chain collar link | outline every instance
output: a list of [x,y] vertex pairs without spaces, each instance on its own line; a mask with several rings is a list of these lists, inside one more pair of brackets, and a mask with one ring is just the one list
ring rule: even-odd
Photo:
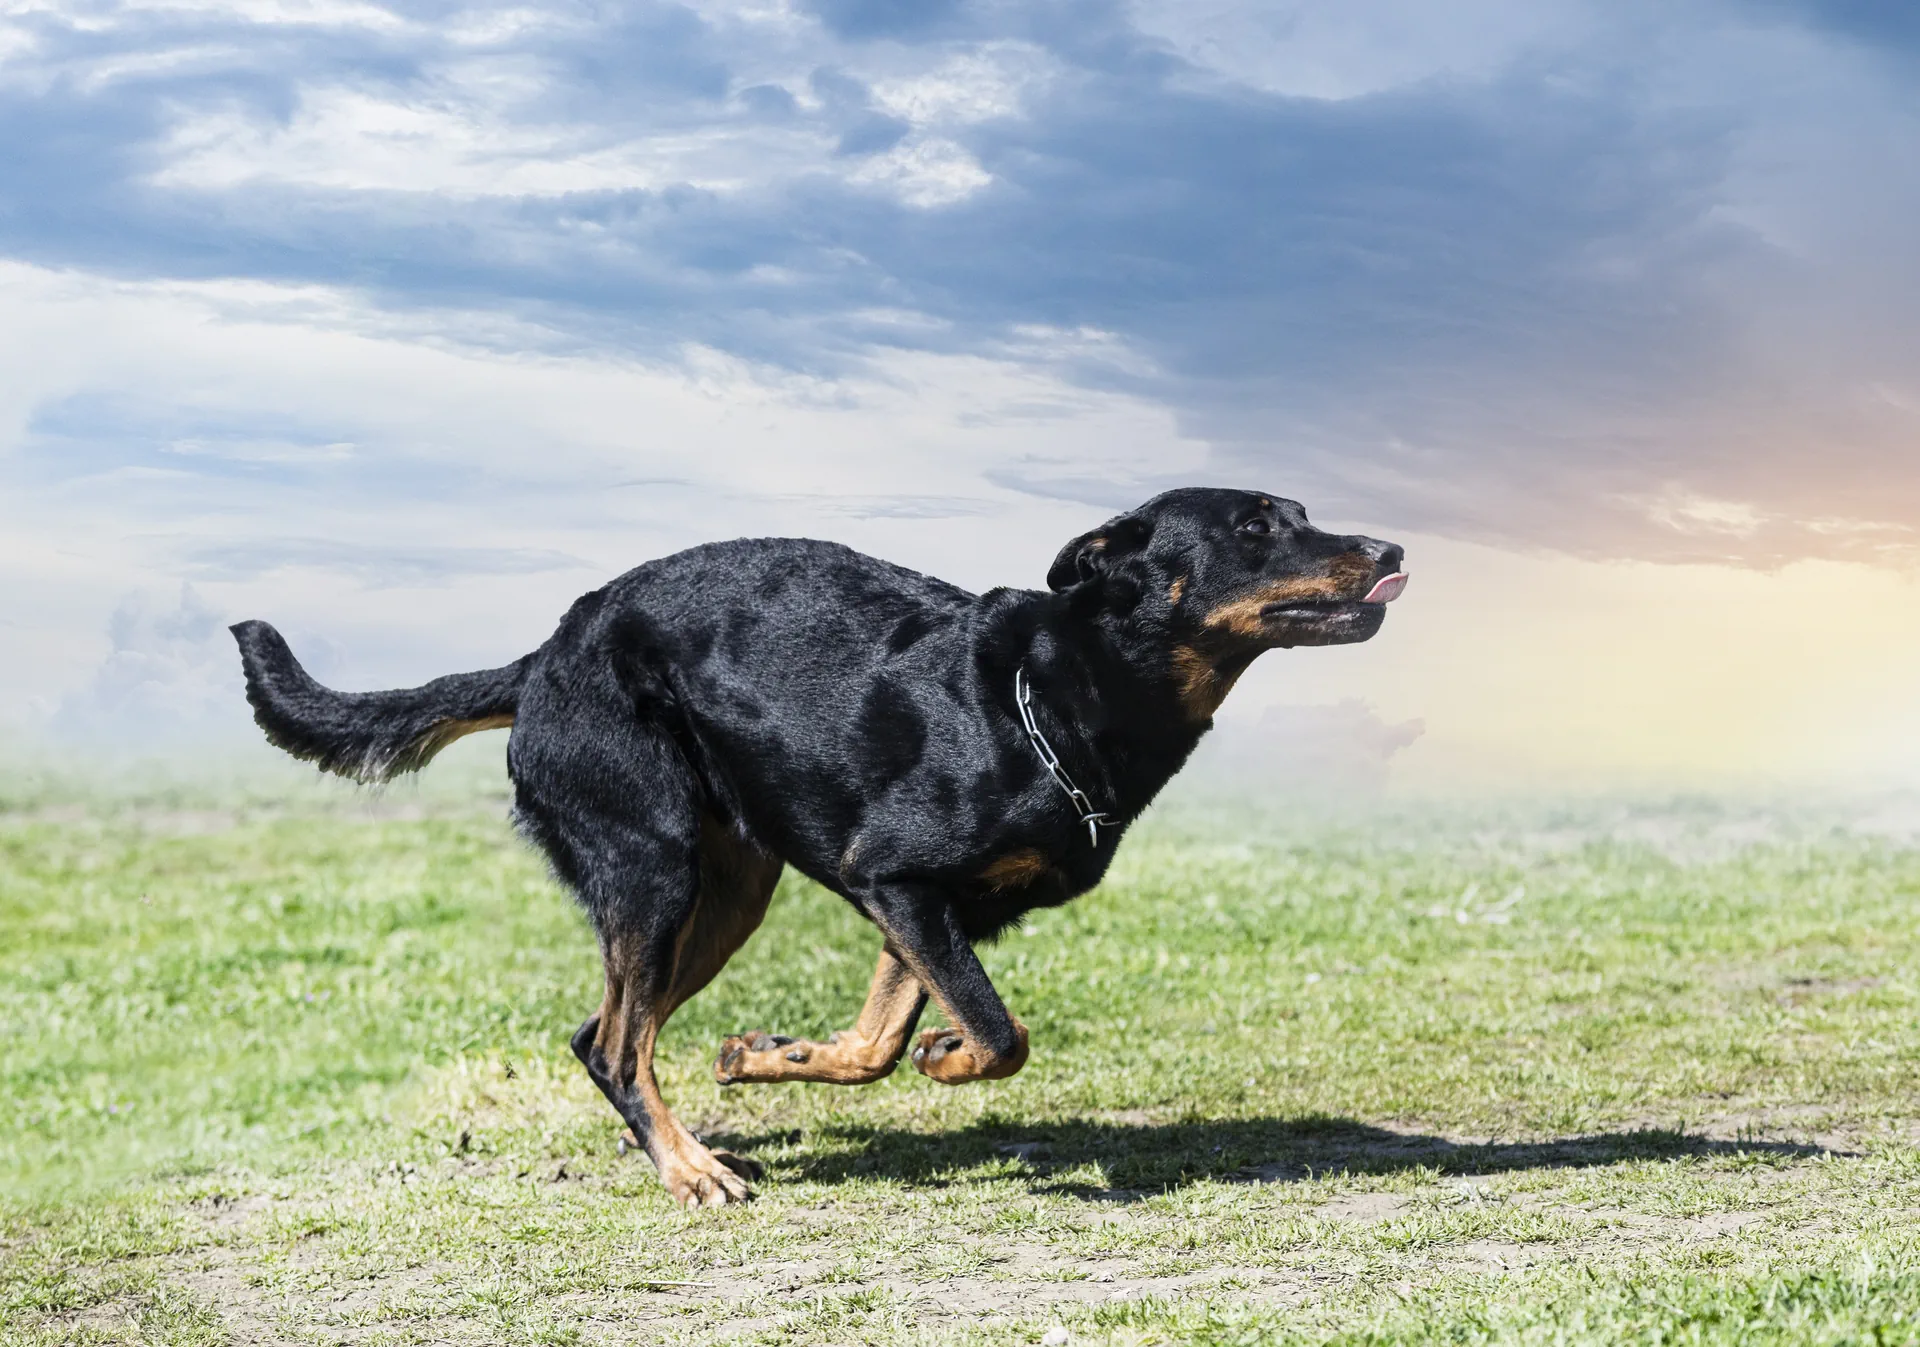
[[1089,797],[1074,783],[1047,739],[1038,727],[1032,707],[1032,690],[1023,664],[1016,669],[1014,681],[1015,703],[1025,732],[1048,773],[1067,796],[1089,831],[1090,844],[1098,848],[1100,827],[1118,827],[1117,823],[1106,813],[1095,809]]

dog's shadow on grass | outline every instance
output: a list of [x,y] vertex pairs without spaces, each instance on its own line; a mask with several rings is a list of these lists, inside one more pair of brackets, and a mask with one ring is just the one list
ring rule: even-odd
[[[1332,1173],[1387,1174],[1420,1168],[1456,1176],[1609,1165],[1625,1161],[1742,1155],[1764,1164],[1841,1153],[1817,1145],[1779,1140],[1720,1140],[1682,1131],[1633,1129],[1530,1142],[1457,1142],[1438,1136],[1398,1132],[1342,1118],[1310,1117],[1165,1124],[1070,1120],[1028,1125],[992,1119],[961,1130],[931,1134],[852,1124],[829,1125],[804,1138],[795,1133],[715,1136],[714,1140],[745,1153],[759,1152],[779,1170],[801,1180],[825,1183],[886,1179],[935,1188],[990,1172],[1024,1177],[1034,1190],[1122,1203],[1201,1181],[1282,1182]],[[1105,1181],[1089,1182],[1089,1168]]]

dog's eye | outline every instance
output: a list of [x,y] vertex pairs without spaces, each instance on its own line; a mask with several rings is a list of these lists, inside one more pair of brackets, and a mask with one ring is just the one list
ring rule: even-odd
[[1263,518],[1255,518],[1247,521],[1240,526],[1241,531],[1258,535],[1268,534],[1272,531],[1269,522]]

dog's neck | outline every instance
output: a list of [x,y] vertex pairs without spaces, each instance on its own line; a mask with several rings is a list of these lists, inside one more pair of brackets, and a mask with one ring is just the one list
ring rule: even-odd
[[1185,762],[1211,722],[1192,718],[1183,704],[1168,668],[1169,635],[1150,619],[1088,603],[1083,595],[1022,594],[1006,613],[1004,650],[1009,689],[1014,666],[1025,663],[1043,716],[1056,726],[1055,745],[1079,784],[1094,798],[1095,805],[1129,821],[1144,809]]

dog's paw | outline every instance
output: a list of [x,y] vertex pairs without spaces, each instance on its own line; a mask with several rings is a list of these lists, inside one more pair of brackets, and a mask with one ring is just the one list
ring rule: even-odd
[[996,1054],[989,1052],[969,1038],[960,1030],[952,1028],[929,1029],[921,1033],[910,1057],[914,1067],[929,1078],[948,1084],[959,1084],[977,1080],[1000,1079],[1015,1074],[1024,1064],[1028,1055],[1028,1032],[1016,1019],[1017,1043],[1011,1052]]
[[982,1078],[964,1035],[958,1029],[940,1028],[923,1031],[910,1055],[913,1066],[924,1075],[944,1083],[956,1084]]
[[748,1179],[759,1177],[762,1171],[760,1165],[724,1151],[710,1153],[703,1150],[661,1169],[661,1180],[678,1205],[688,1208],[710,1208],[741,1204],[752,1200],[754,1195],[748,1184]]
[[763,1030],[744,1035],[731,1036],[723,1040],[714,1069],[715,1080],[722,1085],[783,1079],[783,1073],[769,1068],[768,1054],[779,1060],[804,1063],[810,1054],[810,1047],[789,1036],[772,1034]]
[[918,1041],[911,1053],[911,1059],[916,1068],[924,1073],[931,1074],[942,1068],[948,1056],[959,1052],[965,1045],[965,1037],[956,1028],[930,1029],[921,1033]]

